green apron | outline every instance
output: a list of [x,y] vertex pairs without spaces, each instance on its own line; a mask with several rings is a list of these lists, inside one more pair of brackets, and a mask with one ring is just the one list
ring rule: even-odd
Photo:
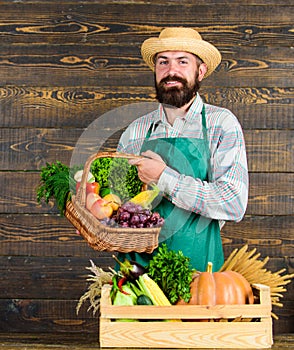
[[[159,212],[161,216],[165,219],[165,223],[161,230],[159,238],[159,244],[166,243],[169,249],[177,251],[181,250],[185,256],[189,257],[192,267],[200,271],[205,271],[208,262],[213,262],[213,271],[218,271],[222,266],[224,261],[220,229],[218,221],[203,217],[197,214],[178,207],[171,203],[167,198],[163,197],[161,201],[153,210]],[[202,114],[202,120],[203,138],[186,138],[182,137],[149,139],[153,128],[153,124],[149,129],[146,138],[142,146],[141,151],[151,150],[159,154],[168,166],[185,175],[207,181],[209,177],[210,161],[210,152],[207,137],[205,110],[203,105]],[[131,252],[127,254],[119,253],[118,257],[121,261],[125,258],[136,261],[146,267],[149,261],[157,251],[157,248],[152,254]]]

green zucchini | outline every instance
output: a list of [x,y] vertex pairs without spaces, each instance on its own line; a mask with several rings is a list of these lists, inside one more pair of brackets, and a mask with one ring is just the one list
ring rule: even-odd
[[137,305],[153,305],[153,304],[151,300],[147,295],[142,294],[138,296],[137,299]]

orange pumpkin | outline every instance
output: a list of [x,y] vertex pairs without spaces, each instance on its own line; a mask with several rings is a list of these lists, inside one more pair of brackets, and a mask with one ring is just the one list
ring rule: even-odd
[[240,274],[234,271],[212,272],[212,264],[209,262],[206,272],[201,272],[195,277],[191,283],[191,296],[190,300],[187,304],[182,300],[177,303],[180,305],[207,305],[211,306],[218,305],[243,304],[254,304],[254,299],[252,289],[248,281]]

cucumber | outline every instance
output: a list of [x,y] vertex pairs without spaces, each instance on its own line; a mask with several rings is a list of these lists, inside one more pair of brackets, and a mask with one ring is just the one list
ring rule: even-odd
[[153,304],[151,300],[147,295],[142,294],[138,296],[137,299],[137,305],[153,305]]

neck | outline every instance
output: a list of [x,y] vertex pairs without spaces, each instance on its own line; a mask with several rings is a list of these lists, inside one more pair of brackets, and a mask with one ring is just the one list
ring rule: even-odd
[[164,105],[163,107],[166,115],[167,120],[170,125],[173,125],[176,118],[183,118],[187,113],[195,98],[195,97],[183,106],[179,108],[168,106]]

